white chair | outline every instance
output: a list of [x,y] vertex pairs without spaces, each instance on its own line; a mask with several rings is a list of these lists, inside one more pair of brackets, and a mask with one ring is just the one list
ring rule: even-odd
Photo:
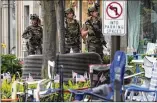
[[[151,79],[149,84],[151,84],[147,87],[137,86],[127,88],[125,94],[125,100],[126,98],[130,100],[130,101],[134,101],[132,100],[137,101],[157,101],[157,61],[154,61],[153,64],[153,66],[151,70],[150,69],[151,73]],[[139,94],[138,96],[134,96],[134,92],[138,92]],[[127,95],[129,91],[130,93],[130,94],[128,97]]]
[[154,54],[154,51],[156,47],[156,44],[154,43],[148,43],[147,46],[146,54]]
[[[23,85],[25,83],[29,84],[27,85],[33,84],[37,84],[37,88],[35,89],[30,89],[26,92],[28,92],[28,95],[34,95],[35,102],[36,101],[41,101],[39,99],[42,97],[49,95],[53,93],[57,92],[58,89],[56,89],[52,88],[52,86],[54,79],[54,74],[55,62],[54,61],[52,62],[53,61],[48,61],[48,75],[49,79],[43,79],[38,81],[34,81],[28,82],[30,81],[20,82],[19,81],[16,83]],[[45,84],[48,83],[45,89],[43,86]],[[22,94],[24,93],[18,92],[16,93],[18,94]]]

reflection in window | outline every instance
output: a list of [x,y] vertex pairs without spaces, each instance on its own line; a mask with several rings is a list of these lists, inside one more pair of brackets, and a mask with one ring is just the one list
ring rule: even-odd
[[147,43],[151,42],[149,43],[156,43],[157,37],[157,1],[155,0],[141,0],[140,7],[141,5],[140,12],[140,24],[141,22],[140,26],[141,24],[140,29],[140,34],[138,52],[140,53],[144,53],[146,52],[147,44]]

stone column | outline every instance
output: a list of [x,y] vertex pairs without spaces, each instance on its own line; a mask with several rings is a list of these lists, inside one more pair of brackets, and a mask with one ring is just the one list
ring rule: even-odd
[[[2,43],[2,25],[0,25],[0,54],[2,54],[1,42]],[[0,0],[0,24],[2,24],[2,1]],[[2,62],[0,61],[0,63]],[[2,60],[0,59],[0,60]],[[1,66],[0,67],[1,67]]]
[[[2,50],[1,44],[1,40],[2,42],[1,38],[2,40],[2,31],[1,33],[2,29],[2,26],[0,25],[0,54],[2,54],[1,48]],[[2,1],[0,0],[0,24],[3,24],[2,23],[2,10],[1,12],[2,8]],[[0,59],[0,70],[1,68],[1,64],[2,66],[1,61],[1,56]],[[1,101],[1,97],[0,95],[0,99]],[[1,75],[1,70],[0,73]],[[1,80],[1,79],[0,78],[0,80]]]
[[[12,14],[13,6],[13,1],[10,1],[10,5],[9,7],[8,4],[8,0],[4,1],[6,0],[3,0],[2,3],[2,24],[1,22],[2,26],[2,44],[3,42],[6,46],[6,48],[2,48],[2,53],[6,54],[10,53],[11,48],[12,48],[14,43],[12,42],[14,41],[13,38],[14,38],[13,31],[13,27],[12,23],[13,25],[13,21],[12,17],[13,18]],[[10,7],[10,10],[9,8]]]
[[11,54],[15,54],[15,41],[16,41],[15,37],[15,33],[13,29],[15,29],[15,20],[13,18],[13,7],[14,3],[13,0],[10,0],[10,52]]
[[22,25],[21,27],[22,21],[22,12],[21,11],[23,10],[22,6],[22,2],[24,1],[22,1],[18,0],[20,1],[15,1],[15,18],[16,24],[15,22],[16,26],[16,55],[18,58],[22,58],[22,37],[21,39],[22,31]]
[[6,46],[6,48],[3,48],[2,51],[3,54],[8,54],[8,1],[6,0],[7,1],[3,1],[2,4],[2,44],[3,42]]

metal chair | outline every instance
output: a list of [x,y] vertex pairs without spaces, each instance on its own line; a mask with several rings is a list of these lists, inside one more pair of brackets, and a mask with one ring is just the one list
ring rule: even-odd
[[[71,93],[77,95],[75,96],[79,95],[83,95],[84,98],[87,95],[90,95],[90,97],[99,98],[103,100],[104,101],[113,101],[114,91],[115,93],[115,88],[114,88],[116,84],[115,85],[115,81],[117,78],[119,82],[120,80],[119,84],[120,82],[120,88],[119,90],[120,94],[119,94],[122,98],[122,88],[124,80],[125,67],[126,61],[126,57],[125,53],[121,51],[117,51],[114,56],[114,59],[111,64],[110,69],[110,84],[108,84],[108,89],[110,89],[110,92],[107,94],[109,95],[103,96],[99,94],[97,94],[93,92],[93,88],[91,88],[87,90],[77,91],[79,90],[71,90],[71,89],[69,90]],[[75,100],[82,101],[83,99],[83,98],[79,99],[81,98],[77,99],[79,98],[75,98]]]

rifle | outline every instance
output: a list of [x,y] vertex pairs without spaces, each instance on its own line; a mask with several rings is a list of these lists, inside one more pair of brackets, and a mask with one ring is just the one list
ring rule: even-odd
[[26,39],[30,39],[32,36],[32,29],[31,28],[27,28],[24,32],[22,36],[22,37]]

